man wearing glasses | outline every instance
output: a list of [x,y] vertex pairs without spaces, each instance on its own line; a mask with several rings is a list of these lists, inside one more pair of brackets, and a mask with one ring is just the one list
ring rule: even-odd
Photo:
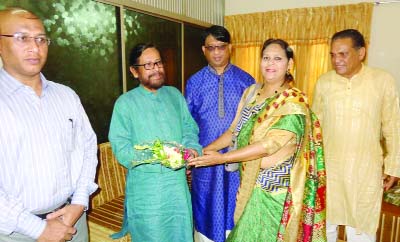
[[[238,104],[244,90],[254,82],[254,78],[230,62],[231,45],[229,32],[222,26],[213,25],[205,30],[202,36],[202,50],[209,64],[190,77],[187,83],[185,93],[190,112],[200,128],[199,139],[201,145],[205,147],[216,139],[228,129],[235,116]],[[207,242],[211,241],[220,242],[225,241],[227,234],[233,227],[233,215],[235,208],[235,202],[237,190],[239,183],[239,173],[234,164],[192,169],[192,199],[195,227],[195,240]],[[227,152],[224,148],[221,152]]]
[[184,98],[180,92],[174,87],[164,85],[165,78],[164,65],[158,49],[152,44],[138,44],[131,51],[129,60],[131,74],[141,82],[138,87],[120,96],[115,104],[110,126],[109,137],[113,150],[119,163],[128,169],[126,185],[124,225],[120,233],[113,235],[113,238],[119,238],[130,232],[133,241],[159,242],[163,241],[186,242],[193,241],[193,227],[190,195],[186,179],[186,169],[184,168],[174,170],[159,164],[140,164],[149,157],[139,150],[135,150],[134,146],[142,146],[158,140],[180,144],[189,149],[192,157],[201,152],[201,147],[198,143],[198,126],[191,116]]
[[86,114],[76,93],[67,87],[47,80],[41,72],[46,61],[50,42],[46,35],[42,21],[31,12],[18,8],[11,8],[0,11],[0,55],[4,65],[0,70],[0,218],[0,242],[65,241],[88,241],[85,209],[88,207],[89,197],[98,187],[94,182],[97,162],[97,141]]

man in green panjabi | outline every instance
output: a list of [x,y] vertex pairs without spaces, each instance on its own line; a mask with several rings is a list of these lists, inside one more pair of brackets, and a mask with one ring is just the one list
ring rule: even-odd
[[133,241],[177,241],[187,242],[193,241],[193,228],[191,202],[186,177],[185,168],[174,170],[158,164],[134,164],[147,158],[139,151],[134,149],[134,145],[140,145],[159,140],[166,142],[175,142],[181,144],[190,151],[192,157],[197,156],[201,151],[201,147],[198,142],[198,127],[189,112],[184,97],[175,87],[163,86],[165,78],[164,66],[158,48],[152,44],[138,44],[132,50],[130,56],[130,70],[134,77],[140,81],[140,86],[120,96],[115,104],[110,127],[109,138],[114,153],[120,164],[128,169],[126,185],[124,221],[122,230],[111,237],[118,238],[130,233]]

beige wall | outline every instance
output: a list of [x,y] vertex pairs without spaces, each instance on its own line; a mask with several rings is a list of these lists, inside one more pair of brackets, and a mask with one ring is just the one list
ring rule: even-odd
[[[395,3],[391,3],[376,5],[373,12],[372,27],[370,46],[368,53],[368,63],[369,65],[382,68],[390,72],[396,79],[399,89],[400,87],[400,31],[398,31],[400,23],[400,2]],[[280,1],[266,0],[261,1],[259,0],[225,0],[225,15],[231,15],[256,12],[262,12],[282,9],[299,8],[347,4],[353,4],[361,2],[374,2],[376,1],[344,0],[303,0],[305,1],[291,0]]]
[[398,3],[391,3],[379,5],[374,7],[372,23],[371,41],[368,56],[369,56],[368,63],[369,65],[382,68],[390,72],[396,78],[398,89],[400,89],[400,30],[400,2]]

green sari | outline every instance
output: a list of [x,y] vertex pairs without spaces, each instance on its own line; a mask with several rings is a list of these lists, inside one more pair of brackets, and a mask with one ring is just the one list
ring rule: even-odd
[[319,127],[319,123],[315,116],[308,107],[305,96],[297,89],[291,88],[278,95],[267,99],[263,108],[243,125],[238,137],[238,144],[239,148],[258,141],[268,139],[268,131],[275,129],[290,131],[296,135],[297,149],[293,155],[279,162],[273,167],[266,169],[260,169],[261,159],[241,163],[241,182],[237,197],[237,205],[235,213],[235,226],[226,241],[326,241],[325,226],[325,203],[326,179],[323,156],[321,131]]

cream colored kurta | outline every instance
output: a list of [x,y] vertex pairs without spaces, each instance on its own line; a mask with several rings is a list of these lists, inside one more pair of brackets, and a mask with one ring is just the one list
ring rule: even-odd
[[[360,72],[349,80],[331,71],[321,76],[317,83],[313,101],[313,110],[321,121],[322,127],[327,176],[327,221],[336,224],[348,225],[355,228],[360,232],[375,234],[378,226],[383,188],[382,173],[400,177],[400,122],[399,99],[394,79],[387,73],[381,70],[363,66]],[[384,156],[380,143],[381,137],[385,137],[385,145],[387,152]]]

